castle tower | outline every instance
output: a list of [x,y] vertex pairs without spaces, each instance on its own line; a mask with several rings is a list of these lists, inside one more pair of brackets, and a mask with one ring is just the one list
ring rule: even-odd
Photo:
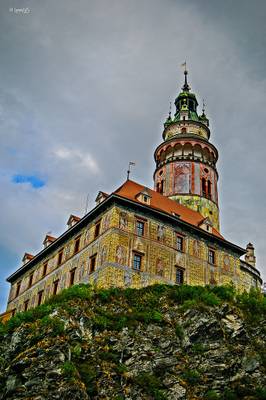
[[181,92],[175,100],[176,111],[172,119],[170,109],[169,115],[164,124],[163,136],[163,141],[157,148],[154,155],[156,164],[156,168],[154,174],[154,184],[155,190],[185,206],[201,213],[213,227],[219,230],[219,219],[218,196],[217,186],[218,176],[216,168],[216,163],[218,159],[218,151],[209,141],[210,136],[209,121],[205,114],[204,106],[201,115],[198,115],[197,110],[198,103],[195,94],[191,93],[187,80],[187,70],[184,70],[185,81]]

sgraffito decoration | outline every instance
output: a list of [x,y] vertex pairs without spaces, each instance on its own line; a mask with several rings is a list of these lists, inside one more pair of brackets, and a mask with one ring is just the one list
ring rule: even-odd
[[119,264],[124,265],[126,261],[126,250],[124,246],[120,245],[118,245],[116,249],[116,262]]
[[195,239],[193,242],[193,253],[194,257],[195,257],[199,258],[200,256],[200,246],[199,241]]
[[176,163],[174,167],[174,193],[190,193],[190,180],[191,170],[190,172],[191,164],[189,163],[182,162],[180,163]]
[[130,286],[132,282],[132,272],[127,269],[125,270],[124,279],[124,283],[126,287]]
[[87,228],[86,233],[85,231],[85,236],[84,241],[86,246],[89,242],[90,240],[90,228]]
[[119,228],[122,229],[127,229],[128,223],[128,218],[127,213],[122,211],[121,213],[120,211],[119,222]]
[[229,272],[230,270],[230,260],[228,255],[225,255],[223,261],[223,268],[225,272]]
[[100,253],[100,265],[104,265],[102,264],[106,261],[107,257],[107,246],[105,245],[101,248]]
[[110,219],[111,217],[110,213],[108,213],[103,217],[102,224],[102,230],[105,231],[109,228],[110,224]]
[[163,259],[158,258],[156,262],[156,274],[160,276],[163,276],[164,268],[164,264],[162,260]]
[[165,232],[164,225],[160,224],[157,227],[157,237],[159,241],[163,241],[164,239]]
[[65,259],[66,260],[70,257],[71,247],[70,243],[66,245],[64,249],[64,253]]

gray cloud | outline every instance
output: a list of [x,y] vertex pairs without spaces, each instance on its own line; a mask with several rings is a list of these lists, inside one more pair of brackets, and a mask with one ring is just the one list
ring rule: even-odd
[[[260,268],[264,267],[266,258],[264,242],[265,234],[265,140],[264,128],[265,80],[265,2],[227,1],[173,1],[145,0],[132,2],[128,0],[77,0],[18,1],[17,7],[30,7],[30,14],[19,15],[9,12],[10,1],[3,1],[0,6],[0,52],[5,55],[0,62],[0,198],[2,215],[0,277],[2,310],[8,288],[3,279],[18,267],[18,261],[25,251],[36,253],[40,248],[45,233],[61,234],[70,213],[83,214],[88,193],[91,207],[98,190],[112,191],[125,180],[128,160],[136,161],[133,178],[151,187],[154,167],[153,152],[161,140],[162,124],[168,112],[169,101],[174,99],[183,82],[180,64],[186,59],[188,63],[190,83],[200,102],[205,97],[212,130],[211,140],[218,147],[220,154],[219,168],[220,178],[219,185],[222,232],[226,238],[244,247],[249,240],[255,243]],[[27,185],[14,185],[11,181],[12,174],[37,174],[48,182],[45,187],[35,190]]]

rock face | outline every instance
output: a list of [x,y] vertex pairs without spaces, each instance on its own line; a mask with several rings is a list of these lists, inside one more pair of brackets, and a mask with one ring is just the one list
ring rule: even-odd
[[265,367],[266,363],[265,339],[266,333],[263,312],[255,321],[239,306],[232,292],[226,301],[211,289],[201,288],[195,297],[192,289],[184,289],[165,286],[156,286],[143,289],[93,291],[87,286],[73,288],[50,303],[16,317],[0,329],[0,400],[25,399],[29,400],[138,399],[169,399],[173,400],[198,399],[266,399]]

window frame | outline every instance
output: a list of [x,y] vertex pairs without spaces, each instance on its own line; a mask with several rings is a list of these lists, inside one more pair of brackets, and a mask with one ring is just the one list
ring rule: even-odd
[[63,264],[63,255],[64,249],[61,249],[58,253],[57,266],[59,266]]
[[[142,271],[143,258],[143,254],[134,251],[133,253],[132,264],[132,269],[136,271]],[[139,268],[136,268],[135,265],[135,257],[138,257],[139,259]]]
[[16,283],[16,288],[15,297],[18,297],[20,293],[21,287],[22,280],[21,282],[21,280]]
[[96,222],[95,223],[94,235],[94,239],[98,238],[100,236],[101,224],[101,219]]
[[58,291],[59,281],[61,280],[57,279],[54,281],[53,282],[53,295],[54,297],[57,293]]
[[212,265],[216,265],[216,253],[215,249],[211,248],[208,248],[208,263]]
[[[96,271],[97,259],[97,253],[93,254],[90,258],[89,274],[90,275]],[[93,263],[93,268],[92,266]]]
[[[184,283],[185,271],[186,270],[178,265],[176,265],[175,268],[175,284],[178,285],[183,285]],[[181,277],[180,281],[177,280],[178,274],[179,271],[180,273],[180,277]]]
[[[184,252],[185,238],[185,236],[177,232],[176,233],[175,242],[177,251]],[[177,240],[181,240],[180,244],[182,245],[179,248],[179,241]]]
[[29,277],[28,286],[28,290],[31,286],[32,288],[33,283],[34,271],[30,273]]
[[28,311],[29,302],[29,298],[28,300],[24,301],[24,311]]
[[43,298],[44,290],[40,290],[38,293],[37,306],[40,306],[42,303]]
[[75,274],[77,269],[76,267],[72,269],[69,271],[70,274],[69,287],[73,286],[75,282]]
[[74,254],[77,254],[80,250],[81,239],[81,235],[80,235],[76,237],[74,243]]
[[43,263],[42,278],[44,278],[47,274],[48,265],[48,261],[44,263]]
[[[141,237],[145,236],[145,222],[144,220],[140,218],[136,218],[135,227],[135,232],[137,236]],[[141,224],[141,231],[140,229],[138,225]],[[141,232],[141,234],[139,234],[139,232],[140,230]]]

